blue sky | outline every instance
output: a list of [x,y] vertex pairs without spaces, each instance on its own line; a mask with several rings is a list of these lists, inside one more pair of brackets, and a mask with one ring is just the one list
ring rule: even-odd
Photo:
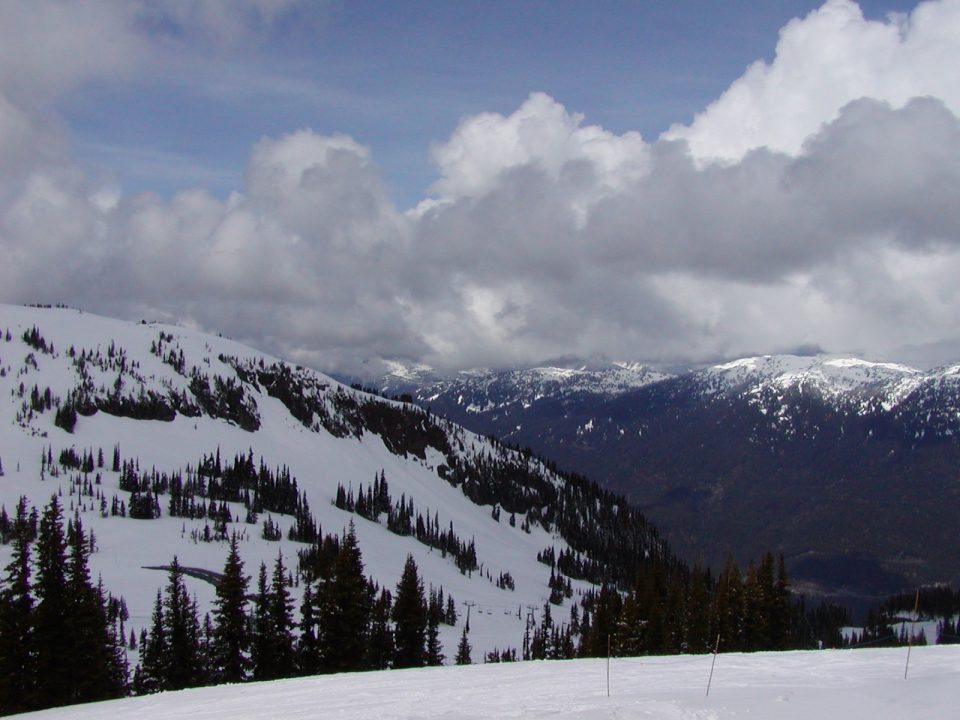
[[350,372],[398,359],[448,369],[527,365],[558,357],[694,364],[805,348],[930,366],[960,360],[960,82],[960,0],[851,0],[739,2],[363,2],[288,0],[0,0],[0,286],[0,303],[61,302],[117,317],[160,318],[219,332],[313,367]]
[[[60,102],[80,156],[88,170],[112,173],[126,191],[154,190],[165,195],[200,184],[221,196],[240,188],[249,150],[258,139],[306,128],[322,133],[346,133],[371,148],[398,205],[406,209],[422,199],[437,175],[429,160],[430,143],[446,139],[462,117],[486,111],[509,113],[533,91],[544,91],[591,122],[618,134],[635,129],[650,141],[674,123],[688,123],[757,59],[772,60],[779,29],[791,19],[804,16],[820,4],[806,0],[766,0],[762,2],[677,2],[466,1],[358,2],[315,2],[280,16],[255,39],[248,36],[220,44],[166,23],[151,33],[180,39],[181,63],[152,68],[132,80],[82,84]],[[911,10],[913,3],[900,0],[872,0],[859,3],[868,19]]]

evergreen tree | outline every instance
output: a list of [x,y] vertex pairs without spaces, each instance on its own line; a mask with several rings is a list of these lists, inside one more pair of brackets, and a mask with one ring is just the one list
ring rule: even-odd
[[35,637],[37,650],[36,677],[36,688],[38,696],[45,707],[54,707],[70,702],[74,668],[63,659],[72,656],[69,594],[65,572],[66,564],[66,544],[62,524],[62,511],[55,495],[41,516],[37,544],[37,582],[35,587],[38,599],[35,614]]
[[427,645],[427,665],[432,666],[437,666],[442,665],[444,658],[442,651],[442,646],[439,639],[439,625],[443,616],[443,607],[437,595],[431,589],[428,606]]
[[596,597],[593,619],[590,635],[586,638],[585,655],[592,657],[603,657],[607,655],[608,638],[612,638],[618,631],[618,623],[622,610],[622,599],[619,592],[612,586],[604,583]]
[[164,625],[162,593],[158,588],[151,618],[151,628],[145,640],[141,644],[141,663],[135,672],[134,685],[134,691],[138,694],[147,694],[161,691],[165,686],[165,672],[164,665],[165,659],[168,655],[166,633]]
[[30,585],[31,565],[30,545],[32,537],[28,523],[27,502],[25,497],[20,498],[12,528],[13,551],[0,592],[0,679],[0,714],[10,714],[28,711],[39,706],[35,688],[36,676],[36,646],[34,641],[33,620],[34,603]]
[[[392,609],[392,596],[388,589],[383,589],[372,605],[370,619],[366,657],[366,667],[375,670],[388,668],[394,656],[395,646],[393,629],[390,624]],[[372,587],[369,594],[373,595]]]
[[247,656],[250,642],[250,620],[246,608],[247,602],[246,595],[249,578],[243,574],[243,562],[239,554],[237,537],[235,533],[231,536],[229,552],[224,567],[223,574],[217,586],[211,643],[212,679],[219,683],[234,683],[246,680],[249,661]]
[[168,582],[164,600],[163,613],[163,625],[166,642],[166,654],[162,662],[163,676],[163,689],[175,690],[202,685],[205,679],[200,650],[200,628],[196,605],[187,593],[182,570],[175,556],[169,569]]
[[784,557],[782,553],[778,557],[777,576],[774,585],[771,600],[771,608],[769,612],[770,622],[771,649],[780,650],[788,649],[793,643],[791,630],[793,613],[791,603],[789,584],[787,576]]
[[319,647],[317,637],[317,607],[312,582],[306,581],[301,606],[301,620],[299,625],[300,633],[297,644],[297,670],[300,675],[312,675],[318,673],[320,669],[320,662]]
[[711,614],[711,643],[715,643],[718,635],[720,639],[720,647],[726,651],[738,651],[744,649],[743,634],[744,591],[740,570],[734,559],[730,557],[720,575],[715,589]]
[[396,597],[393,607],[393,617],[395,624],[394,638],[395,644],[394,667],[401,668],[423,666],[426,660],[426,649],[427,607],[424,596],[423,584],[419,577],[417,567],[412,555],[408,555],[401,578],[396,589]]
[[78,667],[84,668],[83,673],[74,673],[70,704],[122,696],[126,686],[126,679],[123,667],[117,665],[116,643],[108,618],[104,594],[91,584],[88,566],[88,544],[79,515],[68,523],[67,536],[70,552],[67,570],[67,580],[71,615],[70,622],[72,658]]
[[253,668],[253,680],[259,680],[273,679],[272,669],[275,665],[275,649],[272,636],[269,592],[266,565],[261,563],[258,576],[258,581],[253,622],[253,631],[251,657]]
[[126,637],[124,623],[129,617],[123,597],[118,601],[114,600],[104,589],[101,581],[99,581],[96,590],[98,605],[106,609],[108,654],[112,657],[109,668],[110,676],[111,697],[120,697],[129,693],[130,685],[129,661],[127,655]]
[[710,578],[699,566],[695,565],[690,578],[686,607],[686,626],[685,651],[693,653],[704,653],[710,651]]
[[366,654],[370,604],[367,584],[363,574],[362,556],[358,546],[354,526],[351,521],[348,531],[344,533],[334,565],[332,576],[318,591],[319,621],[320,630],[318,639],[322,669],[327,672],[355,671],[366,668]]
[[293,631],[295,624],[293,620],[293,603],[289,589],[289,584],[281,553],[279,553],[273,571],[270,599],[271,629],[273,634],[275,646],[275,677],[281,678],[290,677],[295,674],[295,649]]
[[252,654],[254,680],[269,680],[292,676],[296,666],[293,633],[292,605],[282,555],[278,555],[274,568],[271,583],[268,587],[266,566],[261,563],[253,625]]
[[468,665],[472,663],[471,656],[472,648],[468,638],[466,629],[464,626],[461,636],[455,658],[455,663],[458,665]]

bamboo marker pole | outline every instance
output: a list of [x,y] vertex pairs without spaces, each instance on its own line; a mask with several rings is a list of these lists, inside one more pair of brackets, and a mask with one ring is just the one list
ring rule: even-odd
[[712,661],[710,675],[708,680],[708,684],[706,692],[706,696],[709,696],[710,689],[712,682],[712,676],[713,678],[715,664],[718,651],[720,638],[720,634],[718,634],[713,654],[713,659]]
[[919,603],[919,595],[920,591],[918,588],[916,595],[915,604],[910,634],[908,638],[908,653],[905,668],[904,679],[907,679],[911,652],[912,650],[912,642],[915,629],[915,626],[918,615]]

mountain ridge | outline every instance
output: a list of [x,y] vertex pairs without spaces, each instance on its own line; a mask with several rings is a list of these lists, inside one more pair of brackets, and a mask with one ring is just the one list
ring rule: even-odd
[[851,356],[768,355],[734,360],[618,390],[599,381],[588,387],[561,383],[559,372],[547,392],[531,397],[536,370],[489,372],[406,390],[420,403],[481,433],[498,435],[587,475],[638,503],[683,556],[717,566],[729,552],[744,560],[766,546],[786,552],[792,575],[814,592],[864,602],[923,582],[959,582],[958,546],[949,536],[950,512],[960,512],[960,498],[954,469],[960,462],[960,366],[951,364],[925,371],[898,363],[874,362]]
[[[248,568],[274,561],[279,550],[293,566],[300,550],[310,548],[302,536],[342,531],[354,522],[368,576],[387,589],[397,584],[406,554],[414,555],[427,583],[472,604],[477,653],[520,645],[531,606],[539,608],[552,597],[564,608],[595,587],[585,579],[569,579],[570,595],[555,597],[552,568],[536,557],[547,548],[570,554],[608,578],[630,575],[633,562],[672,555],[654,528],[621,500],[589,483],[558,474],[538,459],[472,433],[415,406],[368,395],[321,374],[280,360],[232,341],[171,325],[121,322],[72,309],[0,306],[0,503],[11,513],[22,494],[37,508],[58,494],[69,517],[76,511],[96,534],[99,551],[91,556],[91,568],[110,591],[126,598],[134,631],[146,626],[160,575],[146,568],[167,566],[175,554],[183,566],[217,572],[224,566],[226,530],[239,531]],[[391,508],[403,505],[410,522],[399,531],[388,529],[388,513],[366,514],[337,505],[338,486],[357,497],[389,481]],[[276,491],[271,501],[264,487],[228,490],[222,475],[229,469],[234,475],[265,478]],[[190,580],[202,608],[211,607],[213,587]],[[451,655],[460,629],[443,627],[442,640]],[[114,451],[115,466],[87,464]],[[229,516],[222,535],[213,510]],[[460,564],[458,552],[469,547],[476,555]],[[0,564],[6,564],[9,546],[0,546]],[[417,520],[422,515],[430,529],[421,535]]]

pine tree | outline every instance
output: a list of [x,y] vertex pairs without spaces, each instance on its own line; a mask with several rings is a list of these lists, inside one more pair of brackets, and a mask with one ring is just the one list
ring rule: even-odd
[[701,569],[699,565],[695,565],[690,577],[689,588],[686,605],[686,644],[685,651],[693,653],[702,653],[710,651],[710,583],[709,576]]
[[[395,646],[393,629],[390,624],[392,609],[392,596],[388,589],[383,589],[372,605],[371,611],[365,664],[367,668],[376,670],[388,668],[393,659],[395,651]],[[369,594],[373,595],[372,587]]]
[[270,610],[270,597],[268,583],[266,565],[261,563],[258,576],[258,589],[255,601],[251,655],[254,680],[274,679],[272,668],[275,666],[275,648],[272,636],[272,626]]
[[39,707],[35,688],[36,674],[36,649],[33,627],[34,603],[30,585],[31,565],[30,545],[32,537],[28,524],[27,501],[25,497],[20,498],[12,528],[13,553],[0,591],[0,679],[0,715],[24,712]]
[[293,676],[296,667],[293,634],[292,603],[281,555],[277,556],[271,583],[268,587],[266,566],[261,563],[253,625],[252,651],[253,675],[255,680],[267,680]]
[[334,564],[332,576],[318,592],[319,622],[320,631],[318,639],[322,669],[326,672],[354,671],[366,668],[366,652],[370,605],[367,584],[363,574],[362,556],[358,546],[353,522],[344,534]]
[[442,665],[444,658],[442,650],[442,646],[439,639],[439,625],[443,616],[443,612],[442,605],[437,594],[431,590],[428,607],[427,646],[427,665],[432,666],[437,666]]
[[145,641],[141,643],[141,663],[135,672],[134,687],[135,694],[146,694],[158,692],[165,688],[165,672],[164,665],[165,659],[168,655],[166,633],[164,625],[162,593],[158,588],[151,618],[151,627]]
[[70,550],[67,571],[67,579],[71,614],[70,623],[72,653],[71,657],[78,667],[85,668],[83,673],[75,673],[70,700],[71,704],[122,696],[126,686],[126,679],[123,667],[117,665],[116,643],[108,620],[106,603],[103,594],[90,581],[88,565],[88,544],[79,515],[68,523],[67,538]]
[[590,635],[586,638],[585,655],[592,657],[604,657],[607,653],[608,639],[617,633],[619,620],[622,610],[622,600],[619,592],[612,586],[606,584],[601,587],[596,599],[593,620]]
[[412,555],[408,555],[402,575],[396,590],[396,597],[393,607],[393,618],[395,622],[394,640],[395,646],[394,667],[401,668],[423,666],[426,660],[426,649],[427,607],[424,596],[423,584],[419,577],[417,567]]
[[107,610],[107,624],[108,652],[111,658],[110,668],[111,676],[110,680],[111,686],[116,689],[116,694],[110,697],[117,697],[127,695],[130,689],[130,676],[124,623],[129,617],[123,597],[118,601],[114,600],[104,589],[101,579],[98,583],[96,590],[98,604]]
[[320,669],[320,662],[319,647],[317,637],[317,608],[314,593],[313,584],[308,581],[305,586],[301,604],[301,620],[299,624],[300,633],[297,644],[297,670],[300,675],[312,675],[318,673]]
[[711,642],[715,642],[718,635],[720,639],[720,647],[726,651],[738,651],[744,649],[743,630],[744,596],[743,582],[739,568],[731,556],[721,573],[715,590],[711,615]]
[[247,656],[250,642],[250,621],[246,607],[247,603],[246,596],[249,578],[243,574],[243,562],[239,555],[238,540],[235,532],[231,538],[229,551],[220,581],[217,585],[211,644],[212,674],[216,683],[234,683],[246,680],[249,661]]
[[455,663],[458,665],[468,665],[472,663],[471,656],[472,648],[469,642],[466,629],[464,626],[461,636],[455,658]]
[[200,628],[196,605],[187,593],[182,570],[175,555],[169,569],[168,583],[164,599],[163,614],[163,624],[166,641],[166,654],[162,662],[163,676],[163,689],[175,690],[202,685],[205,679],[200,650]]
[[65,572],[66,564],[66,545],[62,524],[62,511],[55,495],[44,511],[40,520],[37,544],[37,582],[35,588],[38,599],[35,614],[35,635],[37,651],[36,676],[37,695],[45,707],[54,707],[70,702],[73,682],[73,668],[62,660],[72,655],[69,596]]
[[772,649],[781,650],[788,649],[793,643],[791,636],[792,615],[791,598],[784,557],[781,552],[778,559],[777,575],[772,592],[770,615],[770,633],[772,645]]
[[294,676],[296,666],[293,630],[295,626],[292,615],[293,607],[286,570],[283,564],[282,554],[278,554],[273,573],[270,598],[271,629],[274,635],[275,650],[275,677],[282,678]]

